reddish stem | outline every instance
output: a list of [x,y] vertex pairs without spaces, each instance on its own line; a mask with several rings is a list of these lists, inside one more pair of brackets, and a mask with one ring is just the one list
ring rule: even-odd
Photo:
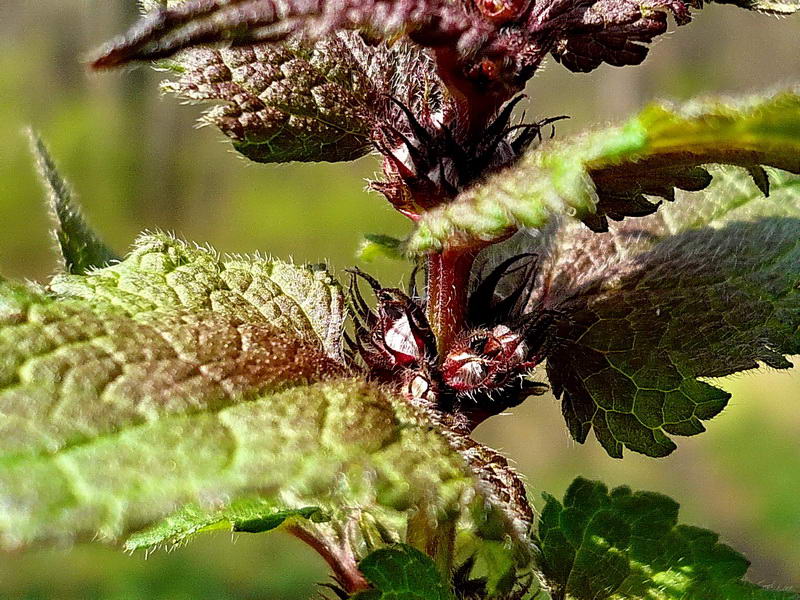
[[[428,275],[427,309],[429,322],[436,337],[439,357],[444,357],[455,339],[465,328],[470,274],[476,255],[484,245],[480,244],[475,247],[450,249],[427,257]],[[502,85],[479,87],[477,83],[466,76],[463,70],[463,58],[454,47],[439,47],[434,50],[439,75],[455,101],[458,114],[458,125],[466,135],[467,140],[478,139],[501,106],[513,95],[513,91]],[[419,220],[419,214],[406,214],[413,220]],[[431,205],[430,201],[416,203],[421,206]],[[441,198],[439,204],[446,202],[448,198]]]
[[452,47],[440,47],[435,50],[437,65],[437,72],[456,103],[460,119],[460,125],[471,139],[479,135],[501,106],[514,94],[503,87],[479,87],[477,83],[464,75],[461,55]]
[[371,587],[358,568],[356,560],[347,544],[338,547],[334,547],[305,529],[296,525],[287,526],[286,531],[290,533],[313,548],[328,564],[334,573],[336,579],[348,594],[353,594]]
[[427,297],[428,319],[437,340],[439,356],[444,356],[457,335],[465,329],[470,274],[478,249],[454,249],[428,255],[428,284]]

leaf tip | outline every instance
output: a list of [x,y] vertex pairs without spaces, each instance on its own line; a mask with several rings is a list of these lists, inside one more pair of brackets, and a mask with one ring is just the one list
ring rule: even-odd
[[35,160],[36,168],[46,192],[48,209],[55,225],[53,234],[58,245],[66,271],[75,274],[83,274],[92,269],[106,266],[111,262],[120,258],[102,242],[95,232],[91,230],[78,209],[71,190],[67,182],[60,174],[50,153],[41,137],[34,129],[29,127],[25,132],[29,140],[30,148]]

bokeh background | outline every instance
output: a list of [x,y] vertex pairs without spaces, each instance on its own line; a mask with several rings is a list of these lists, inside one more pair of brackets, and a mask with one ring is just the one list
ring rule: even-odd
[[[234,154],[217,131],[192,127],[200,110],[160,96],[156,85],[162,76],[146,68],[99,75],[89,73],[82,61],[94,47],[125,28],[136,16],[135,0],[2,0],[0,8],[0,270],[5,277],[46,279],[56,266],[45,208],[22,130],[28,124],[40,131],[79,195],[89,219],[111,245],[122,251],[140,230],[158,228],[232,252],[260,251],[301,261],[329,261],[338,270],[350,265],[363,232],[405,234],[409,225],[376,196],[364,192],[364,180],[378,167],[373,157],[346,164],[264,166],[247,163]],[[734,396],[729,408],[711,422],[705,435],[680,440],[679,449],[667,459],[652,460],[629,453],[622,462],[607,457],[592,438],[584,447],[569,440],[555,400],[550,396],[530,400],[510,416],[497,417],[477,430],[478,438],[504,450],[526,476],[534,499],[546,490],[560,496],[576,475],[668,493],[682,503],[682,521],[714,530],[752,560],[751,580],[783,587],[800,584],[800,369],[744,374],[721,382]],[[322,561],[302,544],[282,534],[258,536],[219,534],[205,537],[176,552],[129,556],[118,549],[93,545],[0,556],[0,599],[289,599],[311,597],[326,574]],[[559,125],[559,135],[622,117],[652,98],[760,90],[800,81],[800,17],[782,20],[711,4],[689,25],[663,37],[643,66],[620,69],[603,67],[588,75],[574,75],[552,62],[529,85],[528,117],[570,114],[572,119]],[[407,267],[389,261],[366,266],[386,283],[398,284]]]

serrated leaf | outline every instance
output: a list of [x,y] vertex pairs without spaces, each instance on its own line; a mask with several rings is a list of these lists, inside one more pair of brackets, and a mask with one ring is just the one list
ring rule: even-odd
[[[701,9],[703,2],[688,2],[668,0],[599,0],[592,3],[573,2],[566,7],[560,5],[555,20],[559,21],[557,37],[552,43],[551,53],[556,60],[573,72],[590,72],[604,63],[614,66],[638,65],[647,57],[649,50],[647,44],[668,31],[668,16],[670,12],[679,26],[687,24],[693,19],[690,8]],[[722,0],[716,3],[733,4],[742,8],[778,15],[787,15],[797,12],[800,7],[798,0]],[[552,3],[543,3],[539,14],[545,15],[554,8]]]
[[103,243],[97,235],[86,223],[80,212],[67,183],[60,175],[44,143],[34,131],[29,132],[32,151],[36,159],[37,168],[48,197],[48,206],[55,225],[53,233],[60,250],[66,273],[82,274],[93,269],[103,267],[119,259],[117,255]]
[[369,66],[358,59],[368,60],[359,37],[342,35],[332,37],[308,48],[298,44],[278,45],[266,44],[222,49],[200,48],[183,53],[180,58],[182,74],[176,81],[164,83],[164,89],[191,101],[219,101],[223,103],[207,112],[203,119],[218,126],[224,134],[231,138],[236,149],[248,158],[257,162],[276,162],[325,160],[329,161],[352,160],[365,154],[370,148],[370,122],[376,106],[385,102],[376,91],[367,75]]
[[[573,72],[589,72],[604,63],[616,66],[639,65],[649,53],[648,44],[668,30],[668,15],[672,15],[680,26],[690,23],[692,16],[687,2],[671,0],[640,1],[632,0],[598,0],[592,3],[572,2],[565,7],[559,6],[557,16],[547,15],[547,11],[553,11],[554,3],[547,3],[538,11],[557,23],[558,33],[552,43],[551,53],[556,60]],[[700,3],[691,3],[695,7],[699,7]]]
[[[265,394],[214,410],[199,408],[196,413],[168,415],[148,423],[118,424],[116,429],[57,450],[38,449],[27,452],[18,447],[3,454],[0,475],[0,539],[3,545],[14,547],[34,542],[89,537],[114,538],[152,523],[184,503],[200,501],[214,506],[230,495],[259,493],[271,497],[286,510],[305,507],[311,502],[333,509],[356,503],[366,507],[412,507],[435,492],[441,495],[430,509],[444,512],[458,510],[461,494],[472,485],[460,460],[435,433],[398,415],[390,399],[354,380],[337,380],[292,388],[281,393]],[[364,471],[372,473],[368,486],[364,480]],[[18,427],[30,423],[16,419]]]
[[715,169],[716,182],[704,192],[678,201],[654,215],[614,226],[608,234],[594,234],[571,220],[554,226],[528,242],[518,241],[516,250],[540,255],[540,270],[533,289],[529,312],[550,311],[556,316],[551,340],[546,345],[548,376],[574,438],[583,443],[591,429],[610,455],[620,458],[623,447],[655,457],[672,453],[676,445],[667,435],[693,435],[704,431],[703,421],[716,415],[726,405],[730,395],[702,380],[767,365],[777,369],[791,366],[784,356],[800,352],[800,178],[771,169],[772,193],[765,199],[746,172],[734,169]]
[[359,562],[359,569],[374,589],[359,594],[354,597],[360,600],[455,600],[449,585],[443,578],[432,559],[414,548],[404,544],[398,544],[393,546],[376,550]]
[[111,68],[133,61],[152,61],[170,57],[180,50],[203,44],[223,43],[236,46],[299,39],[314,41],[335,33],[348,30],[360,30],[373,42],[377,40],[395,41],[403,34],[411,34],[418,42],[428,46],[461,45],[465,37],[473,45],[477,38],[489,36],[493,28],[484,19],[460,5],[446,0],[188,0],[184,2],[149,0],[142,5],[147,9],[153,9],[124,34],[104,46],[92,64],[95,69]]
[[219,510],[210,512],[197,505],[188,505],[159,524],[134,534],[125,541],[125,550],[147,549],[163,545],[173,547],[186,541],[195,534],[216,530],[225,529],[235,532],[260,533],[271,531],[295,520],[309,519],[315,522],[323,522],[330,518],[317,507],[305,507],[289,510],[282,510],[275,502],[259,498],[237,500]]
[[431,59],[405,43],[370,45],[357,33],[339,33],[314,43],[258,44],[219,49],[197,48],[181,53],[176,60],[181,70],[180,78],[163,83],[163,88],[189,101],[216,101],[220,103],[205,113],[201,121],[213,124],[233,140],[234,147],[249,159],[258,162],[315,161],[350,161],[365,154],[372,148],[372,134],[376,127],[397,110],[388,97],[401,99],[411,106],[419,104],[423,95],[431,103],[440,94]]
[[[342,297],[329,275],[269,260],[235,260],[225,263],[210,251],[194,248],[163,235],[142,237],[128,260],[84,276],[58,276],[47,293],[4,282],[0,315],[0,423],[2,450],[0,533],[7,544],[86,531],[95,525],[108,536],[149,514],[171,508],[182,498],[223,481],[222,490],[248,485],[242,473],[225,467],[238,445],[222,415],[236,410],[238,402],[269,401],[289,387],[347,374],[343,366],[323,352],[323,343],[342,325]],[[303,309],[312,295],[321,301],[316,314]],[[339,354],[341,348],[331,346],[331,355]]]
[[571,140],[546,143],[524,155],[517,164],[464,192],[451,203],[437,208],[424,215],[408,243],[410,252],[438,251],[445,247],[474,245],[479,242],[498,239],[519,228],[542,228],[557,215],[576,216],[596,231],[606,231],[609,219],[648,215],[658,208],[649,198],[655,196],[672,200],[676,188],[689,191],[701,190],[710,183],[710,176],[701,164],[722,163],[754,168],[765,165],[800,174],[800,96],[795,90],[766,97],[755,97],[737,101],[713,100],[689,103],[680,107],[662,104],[651,105],[622,126],[599,130]]
[[[494,507],[493,484],[498,465],[471,464],[479,454],[461,454],[465,440],[438,430],[431,418],[384,388],[367,383],[341,362],[342,296],[328,272],[259,258],[222,259],[211,250],[191,246],[161,234],[142,237],[126,261],[83,275],[58,276],[47,289],[4,282],[0,285],[0,547],[96,536],[109,540],[142,528],[180,510],[164,523],[134,539],[133,545],[181,541],[196,530],[232,522],[235,529],[267,530],[291,514],[312,517],[309,507],[343,521],[355,505],[401,537],[410,514],[422,514],[435,522],[456,518],[468,528],[471,505]],[[522,545],[524,524],[502,511],[507,533]],[[235,503],[244,496],[256,504]],[[305,520],[303,527],[325,527]],[[264,512],[268,504],[279,512]]]
[[108,305],[132,317],[163,311],[193,313],[199,316],[209,312],[216,319],[227,318],[253,326],[269,326],[309,340],[323,348],[326,355],[339,362],[342,356],[342,335],[344,319],[344,299],[338,283],[324,267],[292,264],[263,258],[235,257],[222,258],[211,249],[191,245],[163,234],[141,236],[124,262],[92,273],[88,276],[57,276],[48,287],[55,294],[82,299],[98,307]]
[[[668,14],[681,26],[693,20],[690,8],[699,9],[703,3],[678,0],[607,0],[560,2],[553,0],[534,3],[483,4],[473,6],[447,0],[317,0],[189,0],[184,4],[172,1],[148,0],[144,6],[159,9],[146,16],[126,34],[106,46],[94,64],[96,68],[113,67],[134,60],[152,60],[167,57],[182,49],[199,44],[222,42],[236,45],[296,38],[317,39],[339,30],[360,29],[373,38],[391,40],[405,33],[417,43],[433,48],[447,49],[447,64],[456,53],[467,60],[451,71],[458,78],[486,58],[505,65],[502,78],[510,85],[493,86],[507,94],[510,86],[520,90],[549,52],[572,71],[588,72],[605,63],[616,66],[640,64],[648,54],[648,44],[668,30]],[[788,15],[798,10],[798,0],[723,0],[719,2],[773,14]],[[484,80],[479,86],[485,91],[494,85]]]
[[551,588],[554,600],[561,600],[567,597],[577,600],[637,600],[644,598],[655,600],[753,600],[757,599],[797,600],[798,594],[767,589],[742,580],[750,563],[740,554],[718,541],[718,535],[708,530],[678,524],[678,504],[666,496],[650,492],[633,492],[627,487],[618,487],[610,492],[602,483],[578,478],[571,485],[565,495],[563,504],[548,494],[543,495],[547,502],[540,519],[539,534],[541,549],[540,567]]

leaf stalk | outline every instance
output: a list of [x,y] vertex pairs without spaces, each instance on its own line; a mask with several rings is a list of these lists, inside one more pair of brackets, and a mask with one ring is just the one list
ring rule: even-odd
[[325,560],[333,572],[336,580],[349,595],[368,589],[370,586],[358,567],[357,561],[348,542],[336,545],[327,542],[322,537],[314,534],[300,525],[291,525],[286,528],[286,531],[311,547]]

